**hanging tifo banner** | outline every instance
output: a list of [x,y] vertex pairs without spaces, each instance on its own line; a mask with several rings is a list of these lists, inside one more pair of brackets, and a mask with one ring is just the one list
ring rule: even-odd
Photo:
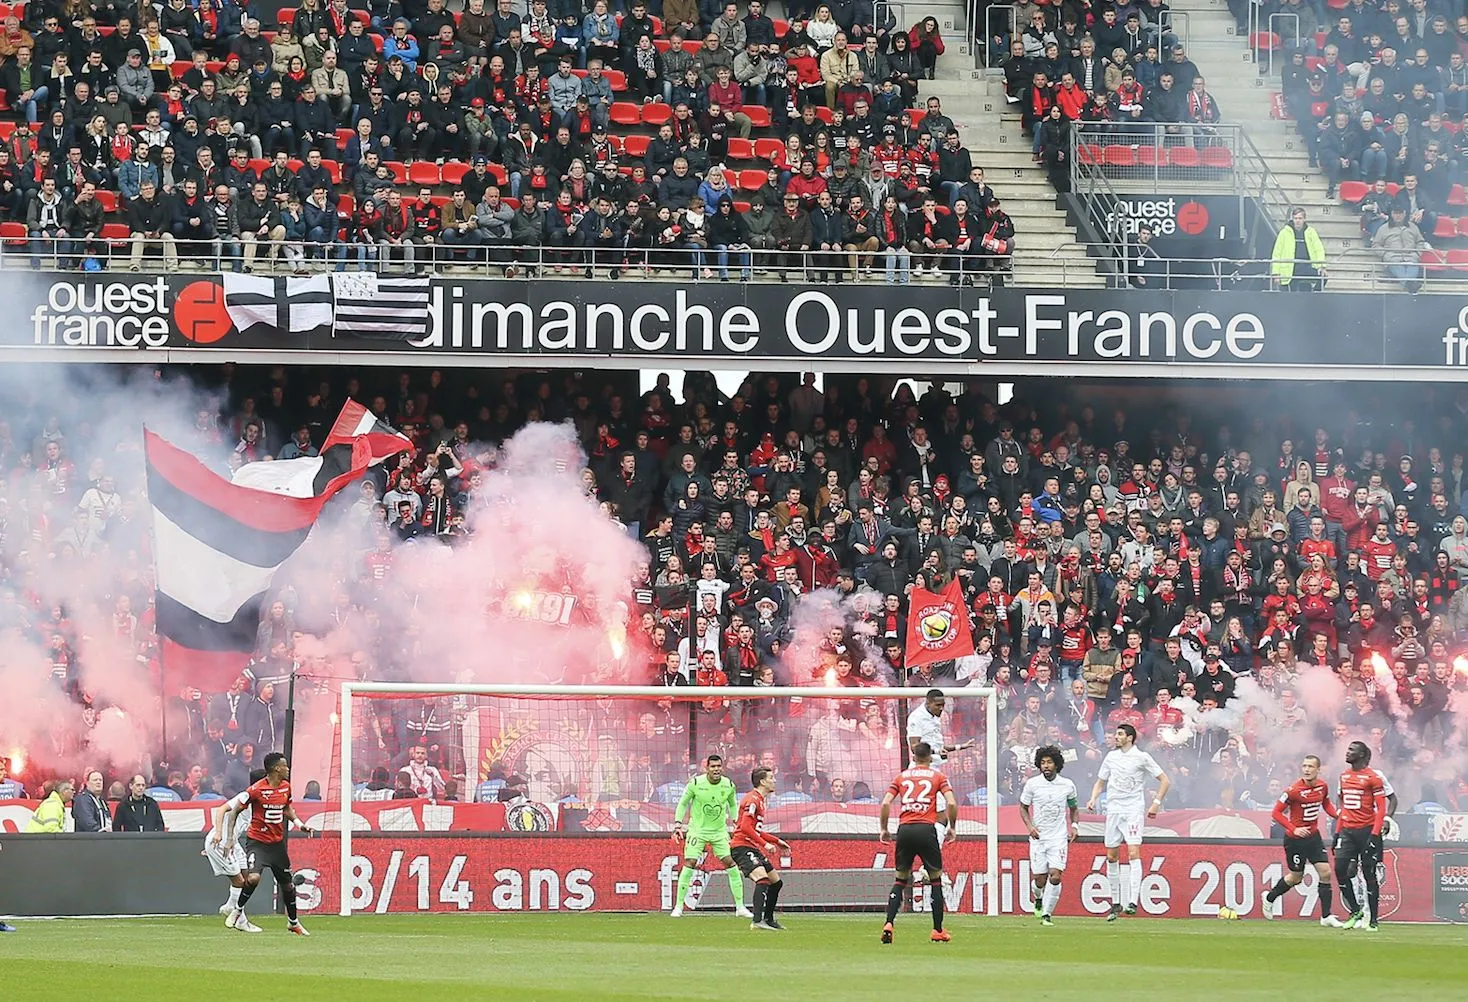
[[[1302,294],[1195,291],[909,288],[855,284],[839,286],[514,281],[444,278],[409,280],[336,275],[297,279],[191,275],[84,275],[11,271],[0,273],[0,291],[19,322],[0,329],[0,357],[82,361],[131,351],[194,360],[209,354],[303,362],[320,353],[369,364],[386,351],[398,365],[406,354],[498,365],[524,359],[542,365],[604,359],[625,364],[660,359],[765,363],[912,361],[980,374],[985,366],[1105,363],[1138,375],[1233,370],[1315,378],[1333,367],[1431,369],[1434,378],[1468,365],[1468,305],[1454,295]],[[392,309],[367,323],[361,305],[374,294]]]

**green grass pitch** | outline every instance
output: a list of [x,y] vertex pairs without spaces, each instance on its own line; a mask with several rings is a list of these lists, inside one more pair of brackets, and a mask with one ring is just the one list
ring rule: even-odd
[[287,936],[280,916],[255,916],[266,933],[254,936],[225,930],[219,918],[21,921],[17,933],[0,936],[0,999],[16,1002],[126,998],[152,1002],[232,1000],[239,1002],[369,1002],[373,1000],[625,1000],[678,999],[794,1000],[1013,999],[1279,999],[1426,1000],[1468,998],[1468,934],[1463,927],[1384,925],[1378,935],[1319,928],[1314,922],[1129,919],[1111,925],[1098,918],[1060,919],[1048,930],[1031,919],[958,917],[947,923],[954,942],[930,944],[928,916],[905,914],[898,919],[896,944],[879,944],[880,916],[790,914],[786,933],[756,932],[730,915],[557,914],[492,916],[308,917],[311,939]]

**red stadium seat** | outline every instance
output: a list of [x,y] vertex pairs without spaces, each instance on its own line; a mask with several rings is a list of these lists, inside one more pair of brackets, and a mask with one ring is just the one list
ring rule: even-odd
[[654,41],[655,48],[661,53],[666,53],[671,47],[671,40],[664,38],[656,38]]
[[1447,269],[1448,265],[1446,259],[1441,252],[1434,249],[1430,249],[1422,252],[1420,256],[1420,262],[1428,273],[1441,272]]
[[343,176],[341,164],[337,161],[323,159],[322,164],[334,184],[339,186],[342,182]]
[[[1449,249],[1446,254],[1446,265],[1456,271],[1468,271],[1468,249]],[[0,224],[0,230],[3,226],[9,224]]]
[[756,190],[763,186],[768,179],[767,171],[755,169],[746,169],[738,172],[738,186],[741,190],[752,191]]
[[352,128],[339,128],[335,130],[335,136],[338,146],[344,151],[346,147],[356,133]]
[[733,159],[740,160],[746,160],[753,159],[755,155],[754,143],[750,140],[734,137],[728,140],[728,156]]
[[751,202],[735,200],[733,203],[734,210],[739,213],[745,213],[749,211],[751,206]]
[[408,184],[408,170],[406,165],[400,161],[385,161],[384,163],[389,169],[394,178],[395,182],[399,184]]
[[116,212],[119,200],[117,193],[106,189],[98,188],[96,191],[96,197],[105,214],[110,214]]
[[2,222],[0,226],[0,241],[9,246],[17,246],[24,247],[28,241],[28,237],[26,225],[20,222]]
[[1468,194],[1462,184],[1454,184],[1447,199],[1447,204],[1451,206],[1460,207],[1468,204]]
[[789,25],[787,20],[779,18],[771,18],[775,34],[778,39],[782,39],[789,30]]
[[1388,182],[1387,187],[1387,193],[1389,196],[1394,198],[1399,192],[1402,186],[1395,182]]
[[610,121],[615,124],[626,126],[639,126],[642,122],[642,106],[631,102],[615,102],[610,106],[609,113]]
[[271,165],[271,160],[264,158],[257,158],[249,160],[248,165],[249,169],[257,175],[261,175],[264,171],[268,170]]
[[459,184],[470,170],[470,165],[461,161],[454,161],[445,164],[441,170],[441,176],[444,184],[453,185]]
[[1164,150],[1154,146],[1139,146],[1136,151],[1137,162],[1140,166],[1149,167],[1165,166],[1167,158]]
[[822,105],[818,105],[816,108],[817,119],[828,125],[832,123],[834,118],[832,110]]
[[627,156],[639,159],[645,157],[650,144],[650,137],[643,135],[628,135],[623,140],[623,153]]
[[169,69],[171,78],[175,80],[180,79],[192,66],[192,62],[188,60],[176,60],[170,64]]
[[641,121],[650,126],[656,127],[671,120],[673,111],[669,105],[658,102],[641,106]]
[[509,180],[507,171],[503,165],[491,162],[487,166],[487,173],[495,179],[496,184],[502,187],[506,186]]
[[1195,168],[1200,165],[1201,159],[1197,150],[1190,146],[1171,147],[1168,151],[1168,163],[1170,167],[1185,168]]
[[276,13],[276,17],[278,25],[293,25],[298,10],[287,7],[282,7]]
[[1225,147],[1204,147],[1201,152],[1201,161],[1203,166],[1210,168],[1224,170],[1231,170],[1234,165],[1232,151]]
[[754,154],[757,159],[773,160],[779,156],[784,144],[780,139],[765,138],[754,140]]
[[1438,239],[1451,239],[1457,237],[1463,232],[1460,226],[1460,221],[1446,216],[1438,216],[1431,237]]
[[1338,191],[1341,201],[1354,205],[1360,203],[1370,189],[1370,186],[1363,182],[1357,181],[1342,181],[1339,186]]
[[626,80],[626,76],[624,72],[616,69],[604,69],[604,76],[608,81],[614,93],[626,91],[627,87]]
[[430,203],[441,209],[452,201],[452,195],[430,195]]
[[1102,148],[1094,144],[1081,144],[1079,148],[1079,157],[1082,164],[1089,165],[1096,165],[1102,163],[1103,157]]
[[439,167],[433,161],[417,161],[407,167],[407,179],[409,183],[416,185],[428,185],[433,186],[441,183],[441,173]]
[[752,127],[757,128],[770,128],[772,120],[769,109],[763,106],[755,105],[745,105],[743,109],[744,114],[750,118]]
[[129,226],[124,223],[104,223],[99,235],[112,246],[118,246],[128,242],[132,236]]
[[338,199],[337,207],[339,215],[351,216],[355,211],[356,207],[354,196],[350,194],[341,194]]
[[923,122],[926,116],[926,110],[922,108],[914,108],[907,111],[911,127],[916,128]]
[[1136,165],[1136,153],[1131,147],[1120,145],[1108,145],[1102,149],[1102,161],[1106,166],[1129,167]]
[[1261,51],[1278,51],[1283,47],[1279,34],[1272,32],[1253,32],[1248,37],[1248,44],[1251,49],[1257,49]]

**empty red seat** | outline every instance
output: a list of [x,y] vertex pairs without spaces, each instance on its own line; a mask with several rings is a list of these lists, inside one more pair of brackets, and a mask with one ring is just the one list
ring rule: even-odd
[[1447,199],[1447,204],[1451,206],[1456,206],[1460,207],[1468,204],[1468,194],[1465,194],[1465,187],[1461,184],[1454,184]]
[[1136,166],[1136,151],[1130,147],[1119,145],[1107,145],[1102,152],[1102,161],[1106,166],[1125,167]]
[[779,156],[784,144],[780,139],[764,138],[754,140],[754,156],[761,159],[772,160]]
[[400,161],[385,161],[384,165],[388,167],[397,184],[404,184],[408,183],[408,170],[406,165]]
[[771,126],[772,121],[769,109],[763,106],[755,105],[745,105],[743,109],[744,114],[750,118],[752,127],[757,128],[767,128]]
[[106,189],[98,188],[96,191],[96,197],[104,212],[108,214],[115,212],[118,206],[118,197],[117,193]]
[[415,185],[438,185],[441,181],[441,174],[438,165],[431,161],[416,161],[407,168],[407,181]]
[[1145,167],[1165,166],[1167,160],[1165,152],[1154,146],[1141,146],[1135,151],[1138,164]]
[[1344,181],[1339,184],[1338,193],[1342,201],[1351,204],[1359,204],[1371,187],[1362,181]]
[[926,110],[923,108],[914,108],[907,111],[909,118],[910,125],[915,129],[922,123],[926,116]]
[[755,169],[746,169],[738,172],[738,187],[743,190],[750,191],[756,190],[765,184],[768,176],[766,171]]
[[0,226],[0,242],[13,246],[23,246],[28,242],[26,224],[19,222],[2,222]]
[[1201,159],[1197,150],[1190,146],[1179,146],[1168,149],[1168,162],[1169,166],[1180,168],[1195,168],[1200,165]]
[[1448,267],[1446,259],[1441,252],[1433,249],[1421,251],[1420,262],[1427,272],[1441,272]]
[[631,102],[615,102],[610,106],[609,113],[610,121],[615,124],[626,126],[636,126],[642,124],[642,106]]
[[1231,150],[1226,147],[1211,146],[1202,148],[1201,157],[1202,165],[1209,168],[1224,170],[1229,170],[1233,168],[1234,162]]
[[646,155],[650,142],[650,137],[643,135],[628,135],[623,140],[623,153],[627,156],[640,159]]
[[1458,271],[1468,271],[1468,249],[1451,249],[1446,252],[1446,263],[1448,267]]
[[645,124],[656,127],[671,120],[673,112],[670,106],[659,102],[643,105],[641,109],[641,121]]
[[626,80],[626,74],[622,71],[608,68],[604,70],[603,74],[614,92],[622,92],[627,89]]
[[1251,49],[1256,49],[1260,51],[1279,51],[1283,45],[1278,34],[1273,32],[1253,32],[1248,37],[1248,44]]
[[1103,154],[1101,146],[1093,144],[1083,144],[1079,146],[1079,157],[1082,164],[1089,165],[1096,165],[1102,163]]
[[104,223],[99,235],[110,244],[116,245],[128,242],[131,238],[131,230],[126,223]]
[[728,139],[728,156],[733,159],[740,160],[753,159],[755,155],[754,144],[751,140],[735,137]]
[[460,161],[445,163],[440,172],[443,183],[450,185],[456,185],[460,183],[468,172],[470,168],[467,163]]
[[1461,235],[1468,234],[1468,218],[1462,219],[1454,219],[1443,216],[1438,216],[1432,236],[1438,239],[1450,239]]

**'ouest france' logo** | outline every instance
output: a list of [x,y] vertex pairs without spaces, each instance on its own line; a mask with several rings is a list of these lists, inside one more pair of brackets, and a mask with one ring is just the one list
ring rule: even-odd
[[142,281],[53,281],[44,300],[30,315],[34,345],[132,348],[159,348],[167,345],[170,333],[170,316],[166,301],[169,286],[162,276]]

